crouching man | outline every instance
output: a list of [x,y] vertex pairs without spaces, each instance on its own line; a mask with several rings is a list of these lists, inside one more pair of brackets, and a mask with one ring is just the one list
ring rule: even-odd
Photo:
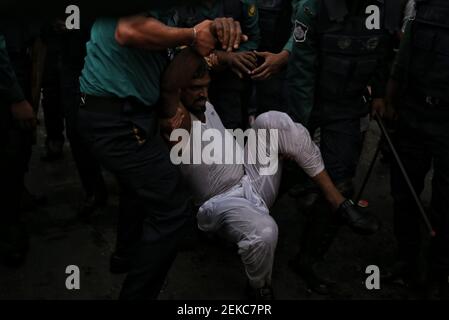
[[[274,257],[278,236],[278,226],[269,213],[269,209],[274,203],[279,191],[282,169],[282,160],[277,163],[274,170],[267,170],[265,159],[273,160],[286,158],[295,161],[320,187],[327,201],[335,213],[335,217],[349,225],[354,231],[364,234],[374,233],[380,226],[375,217],[359,213],[351,201],[343,197],[333,184],[325,170],[319,149],[312,141],[307,130],[302,125],[293,122],[287,114],[273,111],[260,115],[253,126],[254,134],[248,133],[247,143],[243,146],[243,139],[238,143],[231,131],[225,129],[213,106],[208,101],[208,87],[210,80],[207,64],[203,58],[190,49],[184,49],[174,60],[164,74],[162,88],[161,129],[172,147],[171,160],[176,164],[181,164],[181,171],[191,188],[196,203],[199,207],[197,218],[199,230],[215,233],[236,244],[248,278],[248,295],[254,299],[272,299],[271,279]],[[259,135],[260,131],[265,131],[265,135]],[[250,137],[257,137],[256,142]]]

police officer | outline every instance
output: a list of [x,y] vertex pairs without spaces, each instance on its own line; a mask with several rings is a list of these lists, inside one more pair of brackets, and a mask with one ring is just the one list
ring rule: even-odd
[[213,68],[211,75],[210,98],[221,118],[225,127],[231,129],[242,128],[246,126],[247,112],[249,100],[244,94],[250,87],[249,79],[251,71],[257,67],[257,57],[252,51],[257,49],[260,38],[258,18],[258,12],[255,0],[201,0],[191,5],[182,6],[177,9],[177,13],[178,25],[184,27],[191,27],[198,23],[207,19],[212,19],[220,17],[230,17],[241,23],[243,33],[248,36],[248,41],[242,44],[236,52],[227,52],[220,50],[216,50],[214,54],[217,58],[218,68]]
[[[120,209],[118,225],[116,254],[129,261],[130,267],[120,294],[121,299],[156,299],[170,266],[175,257],[182,232],[192,216],[187,193],[183,185],[176,167],[171,163],[167,147],[158,133],[158,117],[155,109],[159,99],[161,75],[168,62],[167,49],[190,44],[205,57],[214,49],[218,38],[224,50],[238,49],[242,37],[240,25],[232,19],[207,20],[191,28],[175,28],[172,23],[172,15],[157,11],[119,19],[113,18],[98,18],[93,25],[80,81],[83,100],[79,113],[80,132],[101,165],[114,174],[120,186]],[[176,110],[163,110],[162,116],[166,118],[176,117]]]
[[252,105],[256,115],[263,113],[270,110],[287,111],[285,99],[285,90],[284,86],[286,74],[286,67],[293,46],[292,23],[295,17],[294,13],[300,1],[298,0],[278,0],[274,1],[258,0],[257,5],[259,13],[259,23],[261,39],[259,47],[256,53],[260,62],[259,66],[251,72],[251,79],[254,80],[253,87],[253,96]]
[[59,20],[48,25],[43,28],[41,37],[46,47],[46,55],[43,73],[42,103],[46,132],[46,139],[45,143],[46,149],[46,154],[42,156],[42,160],[47,161],[51,161],[59,159],[63,156],[63,148],[65,139],[64,134],[64,115],[62,103],[62,96],[60,88],[61,51],[63,47],[63,42],[65,38],[63,22]]
[[84,18],[80,30],[66,30],[63,20],[57,20],[44,28],[41,33],[43,41],[47,46],[43,80],[43,96],[42,103],[47,134],[46,144],[47,152],[43,159],[49,161],[56,160],[62,156],[64,139],[64,127],[70,144],[70,148],[78,171],[85,195],[84,199],[79,208],[79,217],[86,221],[96,209],[106,203],[107,197],[107,192],[100,166],[82,140],[78,131],[78,113],[80,97],[79,78],[83,65],[86,52],[86,43],[89,37],[91,22]]
[[36,119],[34,111],[27,99],[17,75],[8,53],[4,35],[0,33],[0,178],[1,188],[0,197],[1,208],[0,241],[0,261],[12,266],[16,266],[23,263],[28,246],[28,238],[26,230],[21,221],[20,212],[20,202],[24,189],[24,175],[26,171],[30,155],[33,136],[32,132],[36,126]]
[[[449,183],[449,28],[447,17],[449,13],[449,2],[442,0],[416,0],[417,10],[416,18],[408,25],[392,71],[390,86],[393,97],[397,119],[397,130],[395,136],[395,145],[413,184],[416,192],[420,194],[424,188],[424,179],[433,164],[431,219],[436,235],[431,242],[431,274],[436,276],[439,281],[441,297],[449,299],[449,211],[448,207]],[[398,265],[402,265],[402,276],[411,284],[423,284],[426,279],[425,261],[421,257],[424,243],[420,228],[422,224],[418,210],[398,167],[393,165],[391,173],[391,182],[395,216],[395,233],[398,243],[399,254]]]
[[[388,71],[387,55],[391,52],[392,34],[400,29],[401,7],[397,1],[357,0],[305,0],[299,4],[296,14],[295,24],[293,33],[294,43],[287,76],[288,98],[289,111],[296,120],[304,124],[313,132],[320,129],[320,146],[325,165],[332,179],[343,194],[349,198],[353,195],[352,179],[355,174],[362,146],[361,118],[368,114],[370,106],[366,101],[367,86],[371,86],[372,109],[382,113],[385,107],[384,97]],[[327,250],[336,234],[338,229],[330,220],[328,211],[322,205],[322,201],[317,201],[315,208],[310,216],[302,242],[302,253],[292,262],[294,267],[305,279],[311,289],[321,293],[329,293],[329,285],[315,273],[314,266]]]

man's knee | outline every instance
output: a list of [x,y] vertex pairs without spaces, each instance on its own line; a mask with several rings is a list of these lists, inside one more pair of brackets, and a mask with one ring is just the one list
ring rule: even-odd
[[272,251],[276,247],[278,236],[278,227],[275,221],[269,216],[263,216],[255,221],[253,227],[253,231],[242,240],[239,244],[240,250],[247,251],[256,251],[263,252]]
[[262,114],[257,117],[254,123],[254,127],[257,129],[276,129],[283,130],[291,128],[294,124],[293,120],[285,113],[277,111],[270,111]]

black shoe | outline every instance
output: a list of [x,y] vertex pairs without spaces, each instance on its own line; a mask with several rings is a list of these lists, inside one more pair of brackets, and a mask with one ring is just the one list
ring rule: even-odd
[[337,212],[339,218],[355,232],[359,234],[366,235],[370,235],[376,233],[380,228],[380,221],[374,216],[365,212],[362,213],[355,205],[352,201],[347,199],[341,205]]
[[330,281],[318,276],[311,266],[306,265],[300,262],[299,258],[295,258],[289,261],[289,265],[292,270],[301,277],[306,284],[306,288],[309,293],[314,292],[321,295],[327,296],[332,294],[336,285],[336,283]]
[[78,211],[78,217],[83,221],[88,222],[90,218],[96,210],[100,208],[105,206],[107,203],[107,198],[106,194],[101,196],[90,196],[86,197],[84,201],[80,206],[79,210]]
[[122,256],[116,253],[113,253],[110,258],[110,272],[114,274],[123,274],[129,272],[130,268],[130,262],[128,257]]
[[254,301],[267,301],[274,300],[274,297],[273,290],[270,286],[266,286],[262,288],[255,288],[251,287],[248,282],[245,292],[249,300]]
[[63,158],[63,151],[64,141],[54,140],[56,141],[51,140],[53,141],[48,141],[46,144],[46,155],[41,157],[41,160],[46,162],[50,162],[58,160]]

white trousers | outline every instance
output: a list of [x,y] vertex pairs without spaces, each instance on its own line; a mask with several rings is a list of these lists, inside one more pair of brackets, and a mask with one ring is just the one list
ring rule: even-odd
[[[215,232],[237,245],[239,249],[238,252],[244,265],[251,287],[260,288],[271,284],[272,271],[278,236],[278,226],[274,220],[269,214],[269,209],[274,203],[278,193],[282,172],[282,163],[279,163],[277,172],[272,175],[259,175],[260,164],[245,164],[246,174],[239,183],[226,192],[211,198],[200,207],[197,217],[200,230],[207,232]],[[312,141],[306,128],[292,120],[287,114],[274,111],[261,114],[255,121],[253,128],[258,129],[278,129],[278,144],[279,154],[294,160],[309,176],[313,177],[325,170],[319,149]],[[270,149],[268,144],[266,150]]]

